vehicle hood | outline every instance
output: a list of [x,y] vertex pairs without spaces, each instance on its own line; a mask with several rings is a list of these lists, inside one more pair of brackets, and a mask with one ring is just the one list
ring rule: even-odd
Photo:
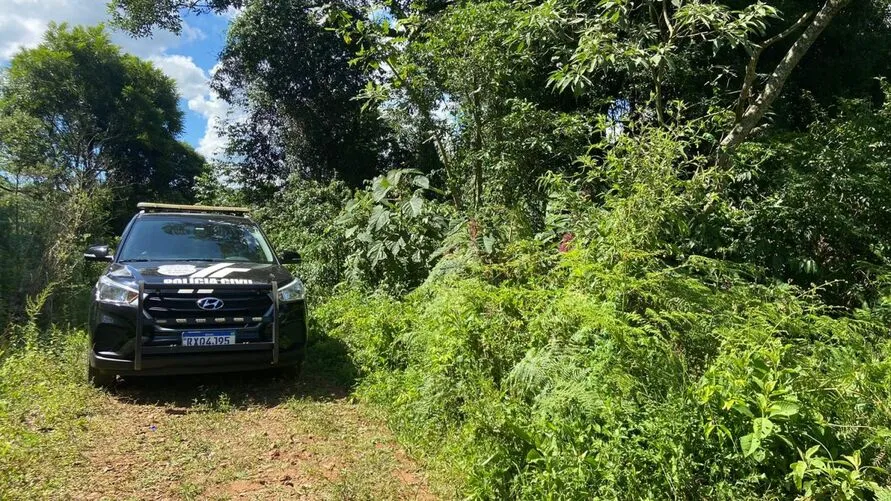
[[110,278],[137,282],[141,280],[150,285],[167,284],[198,285],[236,285],[269,284],[274,280],[283,285],[293,280],[291,274],[281,265],[274,263],[265,264],[242,262],[207,262],[203,261],[185,262],[154,261],[146,262],[112,263],[106,273]]

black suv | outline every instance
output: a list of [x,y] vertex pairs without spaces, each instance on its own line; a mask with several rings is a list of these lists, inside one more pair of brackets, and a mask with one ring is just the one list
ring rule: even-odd
[[248,210],[244,208],[188,206],[139,203],[140,211],[125,228],[118,251],[112,256],[107,245],[93,245],[84,255],[86,260],[110,262],[93,290],[90,313],[90,337],[89,378],[96,385],[110,385],[117,375],[159,375],[250,370],[278,367],[296,372],[303,360],[307,333],[304,285],[281,265],[299,263],[299,255],[288,251],[277,257],[259,227],[247,215]]

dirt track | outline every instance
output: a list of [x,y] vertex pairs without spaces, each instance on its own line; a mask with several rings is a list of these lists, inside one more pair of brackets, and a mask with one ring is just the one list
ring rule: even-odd
[[67,495],[77,499],[432,499],[424,474],[399,447],[381,423],[370,417],[364,407],[351,401],[346,390],[308,367],[297,381],[266,374],[238,374],[135,379],[118,383],[105,399],[100,410],[88,423],[89,443],[74,466]]

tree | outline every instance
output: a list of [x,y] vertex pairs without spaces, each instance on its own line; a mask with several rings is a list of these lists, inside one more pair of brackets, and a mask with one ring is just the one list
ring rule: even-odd
[[5,236],[0,243],[0,260],[9,264],[0,275],[0,296],[10,300],[4,307],[14,312],[22,306],[17,301],[55,281],[66,283],[53,297],[67,294],[65,303],[77,312],[76,300],[83,296],[77,272],[83,265],[79,255],[87,241],[106,233],[111,220],[117,234],[140,200],[158,199],[187,202],[193,198],[194,177],[204,169],[204,159],[176,137],[183,129],[175,83],[146,61],[121,53],[101,26],[89,28],[51,25],[39,46],[16,53],[0,80],[0,232]]
[[237,9],[242,7],[247,3],[243,0],[111,0],[108,7],[114,23],[119,26],[138,36],[149,36],[155,27],[178,33],[182,30],[182,12],[189,11],[196,13],[222,13],[231,8]]
[[340,179],[354,187],[384,170],[386,165],[399,162],[400,148],[387,138],[387,132],[374,109],[362,112],[362,103],[354,99],[368,82],[360,69],[349,65],[355,50],[323,25],[311,2],[302,0],[259,0],[249,4],[233,23],[212,85],[224,99],[247,110],[249,119],[232,123],[228,129],[230,154],[240,162],[240,176],[245,185],[280,184],[294,174],[310,179],[321,180]]
[[[246,118],[227,123],[224,128],[229,140],[228,153],[238,167],[231,171],[236,182],[255,191],[280,186],[293,175],[321,181],[339,179],[354,187],[391,167],[403,166],[411,155],[391,134],[374,109],[362,110],[362,103],[354,99],[368,83],[368,76],[350,64],[357,50],[324,26],[322,3],[305,0],[208,1],[203,2],[115,0],[111,5],[117,24],[137,36],[149,35],[154,27],[176,30],[181,28],[183,10],[195,13],[221,12],[231,7],[244,9],[230,26],[227,43],[220,56],[220,64],[212,82],[213,87],[226,101],[245,111]],[[338,9],[353,10],[353,2],[334,2]]]
[[494,1],[451,4],[444,2],[419,3],[390,10],[404,16],[395,20],[374,14],[374,10],[358,16],[348,12],[332,13],[332,23],[340,27],[341,36],[359,46],[357,60],[373,78],[362,96],[375,106],[383,106],[398,132],[415,137],[416,142],[434,147],[448,194],[458,208],[480,211],[487,206],[498,206],[497,214],[507,208],[540,216],[544,197],[536,182],[548,170],[572,170],[575,158],[591,143],[595,109],[602,104],[586,98],[553,92],[546,87],[552,56],[539,48],[535,34],[522,32],[531,3]]
[[4,141],[5,163],[28,175],[31,181],[67,192],[87,191],[102,183],[123,193],[143,198],[166,197],[189,198],[194,176],[199,173],[203,163],[189,147],[175,139],[182,130],[182,113],[177,106],[178,97],[174,82],[149,63],[125,54],[112,44],[102,27],[86,28],[51,25],[39,47],[21,51],[12,59],[0,89],[0,121],[29,128],[30,142]]

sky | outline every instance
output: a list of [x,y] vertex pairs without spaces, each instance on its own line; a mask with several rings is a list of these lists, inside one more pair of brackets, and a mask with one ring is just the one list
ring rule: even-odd
[[[185,114],[185,129],[181,139],[194,146],[198,152],[209,158],[218,157],[224,144],[215,126],[227,113],[228,107],[207,85],[225,40],[227,26],[234,12],[221,15],[210,14],[186,17],[182,32],[178,35],[164,31],[156,32],[152,37],[135,39],[122,32],[110,29],[113,41],[122,47],[123,51],[148,60],[176,81],[181,99],[180,105]],[[0,0],[0,66],[5,66],[19,50],[36,46],[40,43],[47,26],[51,22],[79,25],[93,25],[109,22],[105,0]]]

